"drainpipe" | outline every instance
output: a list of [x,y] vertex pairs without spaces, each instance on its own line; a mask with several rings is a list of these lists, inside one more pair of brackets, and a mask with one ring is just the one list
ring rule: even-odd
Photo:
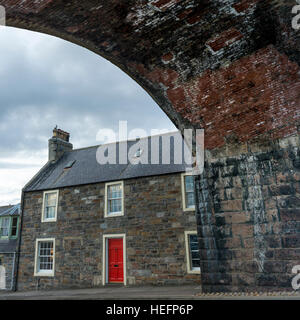
[[14,261],[14,272],[12,289],[13,291],[17,291],[17,285],[19,269],[20,250],[21,244],[21,239],[23,223],[24,196],[24,189],[22,189],[21,201],[20,214],[20,222],[19,233],[17,250],[17,254],[15,254]]
[[12,253],[14,254],[13,261],[13,265],[11,277],[11,285],[10,289],[11,291],[13,290],[14,280],[15,265],[15,262],[16,252]]

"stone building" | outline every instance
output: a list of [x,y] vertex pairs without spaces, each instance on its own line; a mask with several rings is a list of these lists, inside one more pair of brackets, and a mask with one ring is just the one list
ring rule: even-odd
[[[33,179],[24,187],[21,243],[18,270],[18,290],[54,288],[89,287],[105,285],[111,283],[121,283],[125,285],[137,285],[194,284],[200,282],[200,262],[196,230],[193,179],[184,164],[174,164],[174,150],[175,143],[171,135],[158,136],[160,160],[158,164],[145,164],[144,159],[151,160],[151,138],[143,138],[139,142],[131,141],[116,143],[117,150],[129,150],[129,156],[132,161],[128,164],[98,164],[97,159],[98,146],[74,150],[69,140],[69,134],[56,128],[49,142],[49,161]],[[161,164],[163,137],[170,140],[170,164]],[[117,153],[117,163],[119,163],[121,153]],[[113,145],[107,145],[108,150]]]
[[0,207],[0,290],[11,290],[13,287],[13,282],[15,270],[16,262],[17,242],[19,230],[19,226],[20,204],[16,205],[12,205]]

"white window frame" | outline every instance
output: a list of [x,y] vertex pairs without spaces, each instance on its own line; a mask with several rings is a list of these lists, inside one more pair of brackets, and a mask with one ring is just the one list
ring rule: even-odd
[[191,260],[190,255],[190,245],[189,236],[192,235],[197,235],[197,231],[185,231],[185,240],[186,250],[187,268],[187,272],[190,274],[200,274],[201,272],[200,266],[199,268],[192,268]]
[[[104,217],[107,218],[120,216],[124,216],[124,181],[118,181],[116,182],[110,182],[105,184],[105,206]],[[118,185],[121,184],[122,192],[122,199],[121,203],[122,205],[122,209],[120,212],[110,213],[108,211],[108,187],[115,185]]]
[[126,245],[126,234],[107,234],[103,235],[103,240],[102,244],[103,248],[103,255],[102,259],[103,263],[102,270],[102,282],[103,286],[107,285],[108,283],[108,240],[114,238],[122,238],[123,240],[123,266],[124,286],[128,285],[127,284],[127,267],[126,260],[127,262]]
[[182,173],[181,176],[181,181],[182,197],[182,203],[183,211],[195,211],[195,204],[193,207],[189,208],[186,207],[186,199],[185,182],[185,177],[187,176],[191,176],[194,174],[190,173]]
[[[34,276],[41,277],[54,277],[55,271],[55,250],[56,252],[55,243],[55,238],[38,238],[40,239],[36,239],[35,257],[34,270]],[[38,260],[39,250],[39,243],[42,242],[53,242],[53,266],[52,271],[44,270],[46,271],[39,271],[39,265],[38,267],[39,258]]]
[[[59,190],[51,190],[49,191],[44,191],[43,196],[42,214],[41,218],[41,222],[56,222],[57,220],[58,203],[59,201]],[[56,193],[56,199],[57,197],[55,212],[55,217],[50,219],[45,219],[45,199],[47,194],[51,194],[52,193]]]

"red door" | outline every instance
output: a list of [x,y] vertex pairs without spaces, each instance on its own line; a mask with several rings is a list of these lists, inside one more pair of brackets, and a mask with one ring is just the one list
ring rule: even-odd
[[123,239],[117,239],[111,238],[113,239],[108,239],[108,278],[110,283],[123,283],[124,281],[123,260]]

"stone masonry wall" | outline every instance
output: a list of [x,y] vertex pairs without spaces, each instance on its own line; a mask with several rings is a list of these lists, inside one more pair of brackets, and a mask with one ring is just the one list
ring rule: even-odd
[[250,143],[241,143],[232,141],[222,148],[207,153],[205,176],[197,178],[196,184],[197,194],[200,201],[197,215],[199,224],[201,265],[202,287],[205,292],[232,291],[262,291],[293,290],[291,283],[293,277],[292,270],[293,266],[300,265],[300,139],[299,134],[274,141],[263,139]]
[[5,253],[0,253],[0,262],[1,260],[0,266],[4,266],[5,267],[6,285],[6,290],[11,290],[12,286],[12,280],[13,282],[12,276],[14,261],[14,255],[13,253],[9,254]]
[[[102,242],[103,234],[126,234],[127,256],[127,284],[132,285],[194,284],[200,282],[200,275],[187,273],[186,253],[184,235],[184,231],[197,231],[195,212],[183,212],[182,207],[181,178],[180,174],[169,175],[127,180],[124,181],[125,197],[125,215],[120,217],[104,218],[104,203],[105,187],[104,183],[60,189],[57,222],[49,223],[41,223],[42,200],[43,192],[25,193],[25,199],[18,286],[19,290],[42,288],[92,287],[102,285]],[[36,238],[56,238],[55,274],[53,278],[34,277],[34,266],[35,244]]]

